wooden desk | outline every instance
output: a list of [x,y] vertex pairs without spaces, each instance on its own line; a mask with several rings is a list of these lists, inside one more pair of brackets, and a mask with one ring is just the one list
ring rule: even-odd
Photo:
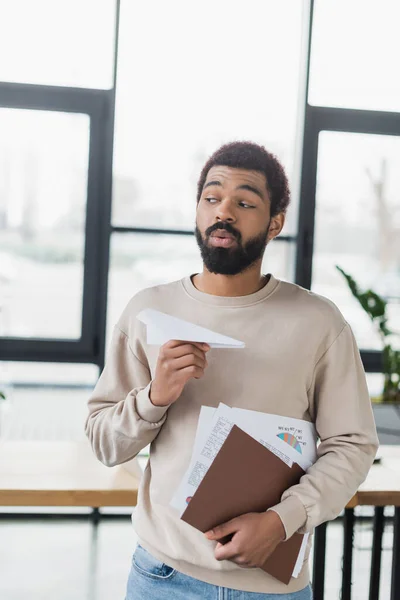
[[139,479],[122,466],[106,467],[96,459],[88,442],[48,442],[0,441],[0,506],[80,506],[91,507],[114,506],[136,506]]
[[[95,508],[109,506],[136,506],[140,476],[127,471],[128,466],[106,467],[96,459],[88,442],[40,442],[0,441],[0,506],[82,506]],[[342,600],[348,600],[351,595],[352,561],[354,522],[354,507],[358,505],[375,506],[374,537],[371,567],[370,599],[379,598],[379,584],[382,537],[384,524],[383,506],[395,505],[391,600],[400,600],[400,446],[383,446],[379,451],[383,463],[373,466],[366,480],[346,507],[344,530]],[[322,599],[324,594],[324,583],[326,532],[326,523],[316,529],[314,548],[314,591],[316,600]]]
[[[96,459],[88,442],[48,442],[0,441],[0,505],[37,506],[135,506],[137,499],[139,477],[134,475],[121,465],[114,467],[106,467]],[[366,480],[346,507],[351,508],[359,505],[380,506],[394,505],[400,507],[400,446],[382,446],[379,452],[382,457],[382,464],[373,466]]]
[[377,455],[382,457],[381,464],[373,465],[365,482],[360,487],[355,497],[355,505],[384,506],[392,505],[393,506],[400,507],[400,446],[391,446],[387,445],[380,448]]

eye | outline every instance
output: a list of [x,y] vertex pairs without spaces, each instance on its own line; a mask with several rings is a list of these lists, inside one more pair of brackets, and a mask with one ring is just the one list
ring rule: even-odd
[[[238,203],[246,208],[256,208],[256,207],[247,203],[243,201],[242,201]],[[208,203],[213,204],[214,202],[212,201],[219,201],[214,197],[206,197],[205,199]]]

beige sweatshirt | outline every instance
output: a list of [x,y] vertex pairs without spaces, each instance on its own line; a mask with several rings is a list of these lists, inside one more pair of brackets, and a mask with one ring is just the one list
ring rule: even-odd
[[[286,586],[260,569],[245,569],[230,561],[217,561],[214,557],[215,542],[206,539],[202,533],[180,520],[178,512],[169,503],[190,461],[201,405],[217,407],[220,401],[233,406],[313,421],[320,439],[317,461],[302,478],[299,484],[287,490],[274,508],[281,518],[288,538],[296,531],[310,532],[321,523],[337,516],[365,479],[376,453],[378,442],[364,371],[353,333],[338,308],[329,300],[297,285],[280,280],[271,275],[267,284],[257,292],[241,297],[216,296],[196,290],[189,275],[178,281],[143,289],[130,300],[115,327],[105,367],[89,400],[85,430],[97,458],[108,467],[128,461],[151,442],[150,457],[139,488],[138,504],[132,517],[139,542],[158,559],[188,575],[212,584],[246,591],[269,593],[290,593],[304,588],[309,582],[308,558],[311,544],[311,535],[302,572]],[[189,379],[178,401],[169,407],[155,407],[149,399],[150,382],[154,376],[159,347],[146,344],[146,326],[135,317],[143,308],[153,308],[245,342],[245,348],[231,349],[212,348],[207,354],[208,366],[202,379]]]

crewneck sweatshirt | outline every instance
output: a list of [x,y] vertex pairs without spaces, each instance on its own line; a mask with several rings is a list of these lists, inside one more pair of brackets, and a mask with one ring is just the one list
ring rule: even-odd
[[[219,403],[314,422],[319,440],[316,461],[298,483],[284,492],[280,503],[273,507],[281,519],[288,539],[297,531],[301,533],[312,532],[317,525],[337,517],[365,479],[378,449],[378,440],[364,370],[352,330],[335,304],[327,298],[270,274],[266,285],[254,293],[231,297],[213,295],[197,290],[190,275],[176,281],[143,289],[132,297],[115,325],[104,369],[89,399],[85,431],[97,458],[108,467],[129,461],[150,443],[150,456],[140,483],[137,506],[131,517],[140,544],[158,559],[185,574],[214,585],[251,592],[284,594],[302,590],[309,582],[308,562],[312,535],[309,540],[304,564],[299,576],[285,585],[259,568],[242,568],[230,560],[217,561],[214,556],[215,542],[182,520],[170,502],[190,462],[201,405],[217,407]],[[135,317],[145,308],[155,309],[244,342],[245,348],[211,348],[207,353],[208,365],[201,379],[189,379],[176,403],[164,407],[154,406],[149,397],[150,386],[154,377],[160,347],[146,344],[146,325]]]

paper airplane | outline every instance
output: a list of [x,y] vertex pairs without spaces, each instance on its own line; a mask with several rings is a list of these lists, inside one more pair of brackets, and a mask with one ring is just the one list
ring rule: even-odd
[[241,348],[245,347],[245,343],[236,339],[220,334],[211,330],[181,319],[153,309],[143,309],[136,317],[147,325],[147,343],[151,345],[162,345],[170,340],[178,340],[194,342],[206,342],[213,348]]

